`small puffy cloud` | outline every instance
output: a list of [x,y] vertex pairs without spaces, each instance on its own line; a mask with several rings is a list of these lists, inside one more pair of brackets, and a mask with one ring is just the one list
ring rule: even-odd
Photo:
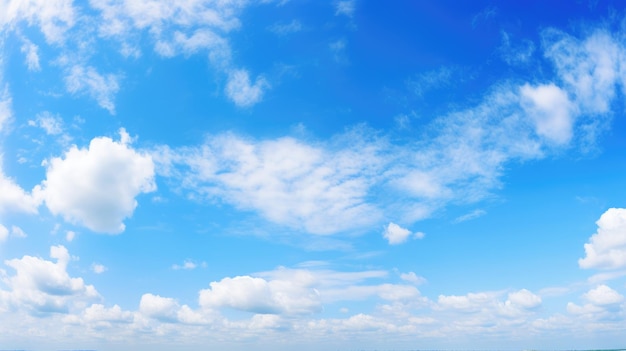
[[177,315],[180,308],[176,300],[148,293],[141,296],[139,311],[145,316],[166,322],[173,322],[177,321]]
[[240,276],[232,278],[225,278],[218,282],[212,282],[209,289],[200,290],[199,303],[204,308],[213,308],[228,307],[239,310],[262,314],[282,314],[295,315],[308,314],[321,311],[321,304],[318,292],[305,284],[298,282],[277,279],[268,281],[264,279],[247,276]]
[[341,1],[337,1],[335,5],[335,14],[336,16],[343,15],[350,17],[352,17],[354,13],[356,6],[356,1],[354,0],[343,0]]
[[620,303],[624,301],[624,297],[616,291],[604,284],[590,290],[582,296],[593,305],[600,306],[615,305]]
[[574,114],[574,108],[568,97],[566,92],[553,84],[545,85],[534,87],[527,84],[522,86],[520,92],[522,104],[524,108],[534,123],[535,129],[537,134],[556,144],[566,144],[571,140],[573,132]]
[[[182,265],[176,264],[172,265],[172,269],[177,270],[192,270],[200,266],[191,260],[185,260]],[[199,265],[202,267],[206,267],[206,262],[203,262]]]
[[36,120],[29,120],[28,123],[30,126],[42,128],[48,135],[57,135],[63,133],[63,122],[60,116],[54,115],[49,112],[45,111],[45,112],[38,114]]
[[17,23],[22,21],[26,22],[30,25],[35,24],[39,26],[39,28],[49,43],[59,43],[63,41],[66,31],[74,25],[75,21],[75,10],[72,5],[73,1],[69,0],[50,1],[44,0],[10,0],[0,3],[0,13],[3,13],[0,17],[0,27],[5,26],[12,29]]
[[103,108],[107,110],[112,114],[115,114],[114,95],[119,91],[119,77],[113,74],[103,75],[99,73],[95,68],[90,66],[74,65],[68,71],[65,78],[65,82],[68,92],[75,94],[87,94],[99,104]]
[[76,236],[76,233],[73,231],[67,231],[66,234],[66,241],[71,242],[73,241]]
[[101,274],[107,271],[107,267],[101,264],[94,263],[91,267],[92,271],[97,274]]
[[137,152],[128,145],[130,138],[125,131],[121,129],[121,141],[117,142],[107,137],[100,137],[92,140],[88,148],[79,148],[72,146],[63,157],[52,158],[47,164],[46,180],[43,181],[40,192],[49,210],[56,215],[62,215],[66,221],[76,224],[80,224],[94,231],[114,234],[122,232],[125,228],[123,220],[131,216],[137,205],[135,198],[139,194],[154,191],[156,187],[154,180],[154,167],[151,157]]
[[590,268],[605,269],[618,269],[626,267],[626,209],[620,208],[611,208],[604,213],[596,223],[598,227],[597,232],[591,236],[588,243],[584,245],[586,256],[578,261],[580,267],[586,269]]
[[86,285],[82,278],[71,278],[67,271],[67,265],[70,260],[70,254],[64,246],[51,246],[50,251],[50,257],[56,260],[56,263],[32,256],[25,256],[20,259],[5,260],[5,264],[16,271],[15,276],[9,276],[4,280],[10,290],[6,293],[9,304],[17,308],[23,308],[34,313],[61,312],[66,312],[77,303],[94,300],[100,296],[92,285]]
[[535,308],[541,305],[542,301],[540,297],[534,294],[527,289],[523,289],[518,291],[514,292],[508,294],[508,299],[507,301],[516,306],[519,306],[525,309],[530,309]]
[[407,273],[402,273],[400,276],[401,279],[416,285],[422,284],[426,282],[426,279],[420,276],[418,276],[413,272],[409,272]]
[[265,78],[260,76],[252,84],[248,71],[243,69],[237,69],[229,73],[228,80],[225,90],[227,96],[237,105],[241,107],[249,107],[261,101],[265,90],[269,88],[269,84]]
[[[407,239],[412,235],[411,231],[396,224],[392,222],[390,222],[383,232],[383,237],[388,241],[390,245],[396,245],[401,244],[407,241]],[[415,233],[415,238],[420,239],[424,237],[424,233],[420,232]]]

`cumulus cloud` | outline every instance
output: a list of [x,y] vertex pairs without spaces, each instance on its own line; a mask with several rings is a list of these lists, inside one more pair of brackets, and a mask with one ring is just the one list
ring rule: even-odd
[[29,126],[38,127],[42,128],[48,135],[60,135],[63,131],[63,121],[61,117],[53,114],[47,111],[37,114],[37,118],[34,120],[29,120],[28,122]]
[[522,102],[526,111],[534,122],[536,133],[552,142],[559,144],[567,144],[571,139],[574,120],[572,103],[571,105],[567,93],[553,84],[532,87],[527,84],[521,87],[521,94]]
[[71,278],[67,271],[67,266],[70,260],[70,254],[64,246],[51,246],[49,256],[57,262],[48,261],[41,258],[30,256],[24,256],[20,259],[13,259],[4,261],[5,265],[15,270],[15,275],[6,277],[4,281],[10,290],[0,292],[4,294],[6,299],[13,308],[24,309],[34,314],[54,312],[68,312],[70,308],[78,306],[82,303],[99,298],[97,291],[92,285],[86,285],[82,278]]
[[228,97],[237,105],[241,107],[248,107],[257,103],[261,100],[266,89],[269,88],[269,84],[264,77],[257,77],[254,83],[251,83],[248,70],[239,69],[231,72],[228,76],[228,81],[225,90]]
[[597,232],[591,236],[588,243],[584,245],[586,256],[578,261],[580,267],[586,269],[590,268],[607,269],[617,269],[626,267],[626,209],[620,208],[611,208],[604,213],[596,223],[598,227]]
[[618,304],[624,301],[624,297],[616,291],[604,284],[590,290],[582,296],[586,299],[586,300],[593,304],[597,306],[601,306],[612,305]]
[[131,148],[129,144],[130,136],[121,129],[121,141],[114,141],[106,136],[92,139],[88,148],[71,147],[63,157],[52,158],[47,164],[46,178],[43,182],[40,192],[49,210],[56,215],[62,215],[66,221],[76,224],[80,224],[94,231],[114,234],[122,232],[125,228],[123,220],[131,216],[137,205],[136,196],[155,190],[154,175],[154,166],[150,156],[140,153]]
[[143,294],[140,301],[139,310],[145,316],[167,322],[172,322],[177,320],[177,315],[180,308],[179,304],[174,299],[162,297],[158,295],[148,294]]
[[128,323],[132,322],[134,318],[134,314],[129,311],[123,311],[120,306],[116,305],[110,308],[106,308],[103,304],[93,304],[84,310],[83,315],[84,320],[88,322],[103,322],[124,323]]
[[383,232],[383,237],[388,241],[390,245],[395,245],[404,243],[412,235],[411,231],[396,224],[392,222],[390,222]]
[[306,284],[282,280],[268,280],[247,276],[239,276],[232,278],[225,278],[218,282],[212,282],[209,289],[200,290],[199,303],[204,308],[228,307],[249,312],[264,314],[286,314],[290,315],[307,314],[321,311],[321,304],[318,292]]
[[590,290],[582,296],[586,303],[584,305],[580,305],[570,302],[567,305],[567,311],[572,314],[583,316],[592,320],[601,320],[605,321],[617,318],[625,308],[623,304],[625,297],[606,285],[602,284]]
[[0,195],[0,214],[10,212],[37,213],[37,209],[40,203],[38,199],[32,195],[26,192],[12,179],[3,174],[1,160],[0,158]]
[[507,302],[526,309],[537,308],[542,302],[541,298],[533,293],[526,289],[523,289],[518,291],[509,293]]

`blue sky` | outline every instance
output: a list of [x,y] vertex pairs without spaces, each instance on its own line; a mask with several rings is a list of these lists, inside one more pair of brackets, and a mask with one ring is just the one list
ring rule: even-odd
[[153,0],[0,0],[0,349],[196,350],[490,349],[564,349],[624,347],[626,318],[626,148],[624,106],[626,86],[626,12],[619,1],[471,1],[423,1]]

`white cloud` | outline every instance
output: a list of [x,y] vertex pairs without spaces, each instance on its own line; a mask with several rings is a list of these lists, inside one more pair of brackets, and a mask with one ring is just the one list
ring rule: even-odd
[[71,242],[73,241],[76,236],[76,233],[73,231],[67,231],[66,234],[66,241]]
[[11,235],[14,237],[22,238],[26,238],[27,236],[27,235],[20,227],[16,226],[12,226],[11,229]]
[[28,123],[31,126],[37,126],[41,128],[49,135],[60,135],[63,131],[63,121],[61,117],[57,115],[54,115],[49,112],[45,111],[45,112],[38,114],[36,120],[29,120]]
[[128,144],[130,137],[122,128],[120,143],[106,137],[94,138],[87,149],[73,146],[61,157],[50,159],[47,165],[46,177],[40,192],[49,210],[56,215],[62,215],[66,221],[76,224],[80,224],[96,232],[119,233],[126,229],[123,220],[131,216],[137,204],[135,197],[140,194],[154,191],[156,187],[154,180],[154,166],[151,158],[132,149]]
[[538,296],[526,289],[523,289],[518,291],[509,293],[507,302],[509,302],[515,305],[526,309],[530,309],[535,308],[541,305],[542,299]]
[[173,322],[177,321],[177,315],[180,308],[179,304],[174,299],[162,297],[158,295],[148,294],[143,294],[140,301],[139,310],[145,316],[166,322]]
[[265,78],[261,76],[257,77],[253,85],[251,82],[248,71],[243,69],[237,69],[229,73],[228,80],[225,90],[228,97],[237,105],[241,107],[249,107],[261,101],[265,90],[269,88],[269,84]]
[[537,134],[557,144],[566,144],[571,140],[573,131],[574,117],[575,112],[566,92],[553,84],[532,87],[527,84],[521,87],[521,97],[524,108],[534,123]]
[[0,27],[4,27],[4,29],[13,29],[17,23],[23,21],[29,24],[37,24],[48,42],[53,43],[58,43],[63,41],[66,31],[74,25],[75,21],[75,10],[72,5],[72,0],[60,0],[56,1],[40,0],[10,0],[0,2]]
[[232,278],[225,278],[218,282],[212,282],[209,289],[200,290],[200,305],[204,308],[211,308],[228,307],[249,312],[264,314],[280,314],[295,315],[308,314],[321,311],[321,304],[318,292],[303,281],[272,280],[268,281],[264,279],[247,276],[240,276]]
[[8,238],[9,234],[9,230],[4,226],[1,223],[0,225],[0,243],[4,241]]
[[[8,85],[4,85],[0,90],[0,132],[4,131],[6,127],[12,119],[13,115],[12,110],[12,98],[9,92]],[[2,84],[2,80],[0,80],[0,84]],[[0,60],[0,65],[2,62]]]
[[37,209],[40,203],[38,199],[27,193],[18,185],[16,184],[14,180],[6,176],[2,172],[1,160],[0,161],[0,194],[3,194],[0,197],[0,214],[12,211],[12,212],[37,213]]
[[618,304],[624,301],[624,297],[616,291],[604,284],[590,290],[582,296],[586,299],[586,300],[593,304],[597,306],[602,306],[613,305]]
[[335,5],[335,14],[336,16],[340,15],[344,15],[350,17],[352,17],[354,13],[356,5],[356,1],[354,0],[343,0],[341,1],[337,1]]
[[108,270],[107,267],[101,264],[99,264],[94,263],[91,267],[92,271],[97,274],[101,274]]
[[626,209],[620,208],[611,208],[604,213],[596,223],[598,227],[597,232],[591,236],[588,243],[584,245],[586,256],[578,261],[580,268],[617,269],[626,267]]
[[[180,265],[176,264],[172,265],[172,269],[177,270],[192,270],[200,266],[191,260],[185,260],[182,265]],[[199,265],[202,267],[206,267],[206,262],[203,262]]]
[[462,215],[456,218],[453,222],[456,223],[460,223],[478,218],[485,215],[487,212],[481,209],[477,209],[473,211],[464,215]]
[[426,282],[426,279],[420,276],[418,276],[413,272],[410,272],[406,273],[402,273],[400,276],[401,279],[405,281],[409,282],[413,284],[418,285],[422,284]]
[[281,23],[276,23],[269,27],[268,28],[270,31],[278,35],[284,36],[285,35],[301,31],[302,29],[302,25],[300,21],[294,19],[290,22],[285,24]]
[[106,308],[103,304],[93,304],[84,310],[83,315],[84,320],[88,322],[105,322],[124,323],[128,323],[132,322],[134,318],[134,313],[127,311],[123,311],[120,306],[116,305],[110,308]]
[[[351,145],[336,152],[300,142],[292,138],[284,138],[257,142],[227,134],[208,139],[206,144],[196,149],[184,149],[177,151],[162,149],[154,156],[162,165],[160,172],[184,178],[180,183],[203,196],[220,198],[242,209],[253,209],[259,211],[263,217],[273,222],[319,234],[328,234],[354,228],[363,228],[379,218],[377,210],[365,202],[369,182],[367,178],[375,175],[377,167],[376,145],[362,145],[357,135],[350,139]],[[185,165],[191,169],[179,174],[171,163]]]
[[64,312],[85,302],[96,299],[100,296],[92,285],[86,285],[82,278],[71,278],[67,272],[67,266],[70,260],[70,254],[64,246],[51,246],[50,251],[50,257],[56,260],[56,263],[32,256],[24,256],[20,259],[5,260],[4,264],[16,271],[15,276],[8,276],[4,281],[10,290],[5,292],[7,300],[14,307],[27,310],[33,313]]
[[502,58],[507,64],[512,65],[516,65],[527,64],[531,59],[536,49],[535,45],[532,41],[528,40],[523,40],[516,45],[511,44],[511,37],[509,33],[502,31],[501,34],[502,39],[502,43],[499,49]]
[[95,100],[103,108],[107,110],[112,114],[115,114],[115,105],[113,101],[114,95],[119,91],[119,76],[113,74],[101,75],[93,66],[73,65],[68,71],[65,77],[65,82],[67,89],[70,93],[77,94],[85,93]]
[[30,71],[40,71],[41,69],[39,58],[38,50],[39,50],[38,46],[26,39],[25,39],[23,44],[21,48],[21,52],[25,54],[26,64]]
[[404,243],[411,235],[411,231],[398,225],[394,223],[390,222],[383,232],[383,237],[388,241],[390,245],[395,245]]

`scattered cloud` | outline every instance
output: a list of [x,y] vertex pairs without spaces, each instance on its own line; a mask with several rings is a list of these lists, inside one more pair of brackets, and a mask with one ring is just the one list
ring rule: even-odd
[[107,271],[108,269],[107,267],[101,264],[94,263],[91,267],[92,271],[97,274],[101,274]]
[[14,237],[22,238],[26,238],[28,236],[20,227],[16,226],[12,226],[11,229],[11,235]]
[[460,216],[456,218],[453,222],[456,223],[460,223],[478,218],[487,214],[487,212],[481,209],[477,209],[475,210],[470,212],[466,214]]
[[341,1],[337,1],[335,4],[335,16],[344,15],[348,17],[353,17],[356,7],[356,0],[343,0]]
[[9,234],[9,230],[4,226],[1,223],[0,225],[0,243],[4,241],[8,238]]
[[334,60],[338,63],[344,64],[348,62],[348,59],[345,52],[346,47],[347,43],[345,39],[339,39],[335,41],[334,41],[329,44],[329,48],[331,52],[333,55]]
[[402,273],[400,276],[401,279],[416,285],[424,284],[426,281],[426,279],[420,276],[418,276],[413,272],[409,272],[407,273]]
[[52,158],[47,163],[46,180],[44,180],[38,192],[51,212],[56,215],[62,215],[65,220],[71,223],[80,224],[94,231],[114,234],[124,231],[123,219],[131,216],[137,204],[135,196],[156,190],[154,179],[154,166],[151,157],[138,152],[130,147],[128,134],[122,129],[120,133],[121,141],[114,141],[107,137],[94,138],[87,149],[73,146],[61,157]]
[[177,270],[192,270],[198,268],[196,267],[201,267],[205,268],[206,266],[206,262],[202,262],[201,264],[197,264],[191,260],[185,260],[183,264],[181,265],[176,264],[172,265],[172,269]]
[[2,173],[2,161],[0,158],[0,195],[0,214],[10,212],[19,212],[32,214],[37,213],[37,209],[40,203],[38,199],[30,194],[26,193],[13,179],[8,177]]
[[[407,239],[412,235],[411,231],[396,224],[392,222],[390,222],[383,232],[383,237],[388,241],[390,245],[396,245],[401,244],[407,241]],[[423,233],[420,233],[416,236],[423,237]]]
[[[8,89],[8,85],[4,84],[4,86],[0,88],[0,132],[3,132],[6,128],[6,127],[12,119],[13,115],[12,108],[12,98]],[[2,81],[0,78],[0,85],[2,85]],[[0,65],[2,62],[0,59]]]
[[33,43],[27,39],[24,39],[24,42],[21,48],[21,52],[25,55],[26,63],[29,71],[40,71],[41,69],[38,52],[39,50],[38,46]]
[[67,266],[70,260],[70,254],[64,246],[51,246],[49,256],[57,262],[48,261],[37,257],[24,256],[20,259],[12,259],[4,261],[5,265],[15,270],[15,275],[6,277],[3,281],[10,290],[4,291],[0,289],[0,300],[8,302],[12,308],[23,309],[33,314],[38,314],[56,312],[66,313],[81,306],[79,304],[99,298],[99,294],[92,285],[86,285],[82,278],[71,278],[67,271]]
[[560,145],[567,144],[572,138],[574,119],[574,108],[569,100],[567,93],[553,84],[532,87],[527,84],[521,87],[521,97],[524,108],[534,123],[536,133],[550,141]]
[[64,41],[66,32],[75,24],[76,18],[75,8],[72,5],[72,0],[64,0],[52,2],[44,0],[28,0],[26,1],[16,0],[3,1],[0,5],[0,13],[4,13],[0,20],[0,28],[6,30],[16,29],[18,22],[25,22],[31,25],[36,24],[44,35],[48,43],[58,44]]
[[28,123],[29,126],[38,127],[42,128],[48,135],[60,135],[63,131],[63,121],[61,117],[57,115],[54,115],[47,111],[37,114],[37,118],[34,120],[29,120]]
[[620,208],[611,208],[604,213],[596,223],[598,227],[597,232],[591,236],[588,242],[584,246],[586,256],[578,261],[580,267],[586,269],[592,268],[601,269],[618,269],[626,267],[626,209]]
[[518,44],[515,45],[511,43],[512,40],[510,34],[502,30],[501,35],[501,44],[499,51],[502,58],[508,65],[523,65],[529,63],[536,49],[535,44],[531,41],[527,39],[523,40]]
[[66,240],[67,242],[71,242],[75,239],[76,235],[77,234],[73,231],[67,231],[66,234]]
[[261,76],[257,77],[254,84],[251,83],[248,70],[238,69],[229,73],[228,80],[225,90],[226,94],[237,106],[244,107],[249,107],[261,101],[264,93],[269,88],[269,84],[265,78]]
[[303,27],[300,21],[295,19],[288,23],[276,23],[268,27],[268,30],[278,35],[283,36],[301,31]]
[[115,105],[113,101],[115,95],[119,89],[119,83],[120,77],[113,74],[101,75],[93,66],[73,65],[68,71],[65,77],[65,82],[68,92],[75,94],[88,94],[92,99],[96,100],[99,105],[110,113],[115,115]]

